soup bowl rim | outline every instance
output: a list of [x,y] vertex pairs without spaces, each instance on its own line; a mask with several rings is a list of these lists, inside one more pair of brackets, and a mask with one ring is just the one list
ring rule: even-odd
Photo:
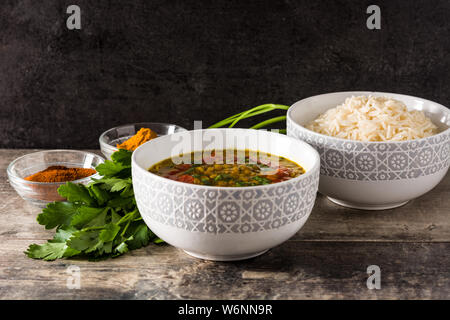
[[[295,143],[304,145],[309,151],[314,158],[312,166],[302,174],[291,179],[275,183],[264,185],[235,187],[213,186],[194,184],[173,180],[160,176],[149,171],[137,163],[136,155],[148,145],[155,143],[160,138],[153,139],[139,146],[132,154],[132,168],[136,168],[142,171],[144,171],[153,178],[165,183],[173,183],[182,186],[189,186],[193,188],[197,188],[213,190],[225,189],[226,190],[248,190],[268,188],[285,185],[301,180],[305,179],[312,175],[317,171],[320,170],[320,157],[317,151],[312,146],[305,142],[289,136],[273,132],[268,132],[268,133],[289,139],[290,140]],[[248,131],[256,129],[226,128],[214,128],[212,129],[206,129],[190,130],[173,134],[173,135],[180,134],[185,134],[187,133],[192,134],[195,132],[209,130],[231,130]],[[276,156],[284,157],[289,160],[294,161],[282,155],[278,155]],[[162,161],[168,158],[165,158],[158,161]],[[193,151],[198,153],[199,150]],[[206,150],[202,148],[202,152]]]

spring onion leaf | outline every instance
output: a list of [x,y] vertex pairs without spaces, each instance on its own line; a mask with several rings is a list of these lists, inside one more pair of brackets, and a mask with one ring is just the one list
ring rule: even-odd
[[280,117],[275,117],[264,121],[250,127],[250,129],[257,129],[265,127],[270,124],[277,123],[275,122],[280,122],[286,120],[286,116],[278,116]]
[[[230,128],[234,127],[239,121],[245,119],[253,117],[258,115],[276,110],[288,110],[290,106],[275,104],[264,104],[259,106],[252,108],[248,110],[234,115],[216,123],[210,126],[209,128],[217,128],[227,126]],[[280,117],[272,118],[268,120],[264,121],[253,126],[250,128],[256,129],[264,127],[270,124],[286,120],[285,115]],[[282,129],[281,131],[286,129]]]

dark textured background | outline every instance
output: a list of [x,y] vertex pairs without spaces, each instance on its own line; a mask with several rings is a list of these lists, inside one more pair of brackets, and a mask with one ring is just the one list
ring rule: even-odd
[[[0,147],[97,148],[99,133],[113,126],[138,121],[173,122],[192,129],[193,120],[203,119],[205,126],[247,108],[269,102],[289,104],[308,96],[328,92],[348,90],[371,90],[395,92],[424,97],[450,106],[449,57],[450,1],[310,1],[245,1],[241,0],[215,1],[110,1],[102,0],[90,1],[72,0],[68,1],[0,0]],[[78,4],[82,11],[82,31],[68,31],[65,25],[66,9],[69,4]],[[382,15],[382,30],[366,29],[366,9],[369,4],[379,4]]]

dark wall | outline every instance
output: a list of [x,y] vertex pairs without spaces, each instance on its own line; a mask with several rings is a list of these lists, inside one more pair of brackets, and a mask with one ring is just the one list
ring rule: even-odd
[[[33,147],[58,148],[97,148],[99,133],[113,126],[140,121],[170,122],[191,128],[194,120],[203,120],[205,126],[250,107],[269,102],[289,104],[311,95],[342,90],[376,90],[416,95],[450,106],[449,55],[450,1],[360,1],[298,1],[290,0],[246,1],[242,0],[212,1],[114,1],[98,0],[92,1],[72,0],[68,1],[2,0],[0,6],[0,147],[15,148]],[[71,4],[80,5],[82,12],[82,30],[70,32],[66,27],[66,7]],[[366,29],[366,7],[371,4],[380,5],[382,15],[382,30]]]

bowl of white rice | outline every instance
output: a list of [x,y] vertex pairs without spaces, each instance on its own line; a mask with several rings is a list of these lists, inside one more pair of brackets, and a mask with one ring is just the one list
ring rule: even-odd
[[305,141],[311,145],[319,152],[321,159],[321,171],[319,191],[335,203],[349,207],[368,210],[382,210],[398,207],[426,193],[436,186],[447,173],[450,163],[450,110],[444,106],[428,100],[412,96],[381,92],[337,92],[306,98],[292,105],[287,114],[287,135]]

